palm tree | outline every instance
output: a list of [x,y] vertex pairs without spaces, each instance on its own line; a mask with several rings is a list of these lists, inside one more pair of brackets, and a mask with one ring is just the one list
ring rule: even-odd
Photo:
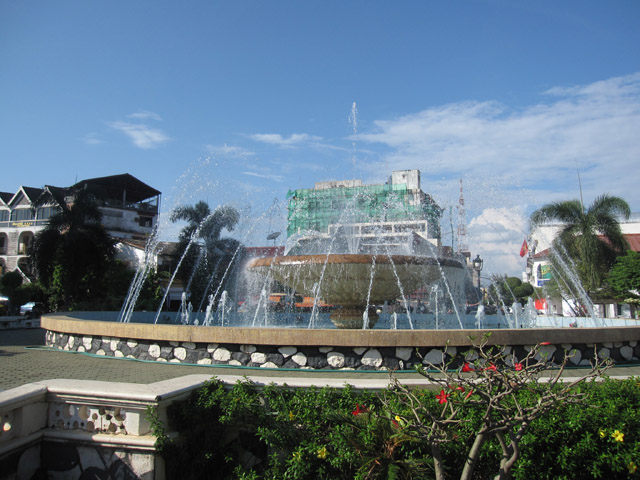
[[630,208],[626,201],[618,197],[605,194],[596,198],[591,206],[585,211],[584,207],[580,201],[574,200],[547,204],[534,212],[531,216],[530,221],[533,227],[555,220],[563,224],[562,228],[554,240],[553,247],[556,253],[562,255],[563,251],[577,265],[580,278],[587,291],[592,292],[601,286],[605,276],[615,261],[616,257],[630,248],[622,233],[618,218],[628,219],[631,212]]
[[40,281],[52,296],[50,300],[54,309],[62,307],[68,308],[74,303],[91,300],[102,295],[104,282],[104,272],[109,262],[114,256],[113,241],[101,223],[101,214],[97,199],[85,189],[75,191],[72,204],[62,203],[60,212],[50,218],[47,227],[36,235],[31,260]]
[[197,307],[207,293],[207,286],[211,284],[211,276],[220,276],[220,272],[224,272],[230,258],[229,253],[233,253],[239,244],[236,240],[221,237],[222,229],[232,231],[239,219],[239,214],[235,208],[227,205],[220,206],[212,212],[208,204],[204,201],[200,201],[193,206],[182,206],[175,209],[170,216],[171,222],[184,221],[188,222],[180,231],[178,246],[178,260],[184,253],[185,257],[180,267],[178,274],[191,294],[191,302]]

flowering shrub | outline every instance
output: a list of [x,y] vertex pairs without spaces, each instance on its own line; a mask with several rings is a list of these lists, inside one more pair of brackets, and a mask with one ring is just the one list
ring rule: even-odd
[[[550,371],[551,365],[538,345],[531,348],[524,358],[519,359],[501,347],[487,345],[489,336],[485,336],[467,356],[478,356],[472,365],[467,362],[458,370],[452,370],[449,364],[427,364],[428,368],[419,368],[418,372],[441,391],[434,395],[440,409],[434,409],[411,389],[396,381],[392,393],[383,396],[385,406],[393,412],[394,404],[389,401],[392,395],[401,408],[409,411],[406,434],[420,440],[429,446],[434,465],[436,479],[443,479],[448,475],[443,447],[455,440],[463,444],[463,467],[458,478],[462,480],[472,479],[487,443],[493,440],[499,445],[500,459],[494,471],[496,478],[510,478],[512,469],[520,455],[520,446],[532,423],[560,405],[580,402],[582,395],[577,386],[586,380],[601,375],[606,366],[605,362],[598,360],[587,374],[566,384],[561,381],[562,371],[569,357],[566,353],[560,369],[552,372],[548,378],[541,378],[542,373]],[[618,431],[612,437],[618,441],[624,436]]]
[[[245,380],[229,388],[214,379],[185,400],[170,408],[168,425],[154,419],[157,447],[167,463],[167,478],[322,479],[462,478],[470,471],[466,466],[473,460],[473,478],[490,478],[503,472],[515,479],[640,478],[640,388],[636,380],[592,382],[569,385],[554,380],[560,371],[554,370],[542,380],[544,361],[534,348],[529,358],[510,359],[499,349],[487,349],[476,360],[463,365],[457,370],[431,368],[422,371],[436,386],[408,389],[399,382],[383,392],[357,391],[347,385],[344,389],[294,389],[271,386],[260,388]],[[510,447],[517,449],[518,455],[505,456]],[[179,433],[175,438],[164,431]]]

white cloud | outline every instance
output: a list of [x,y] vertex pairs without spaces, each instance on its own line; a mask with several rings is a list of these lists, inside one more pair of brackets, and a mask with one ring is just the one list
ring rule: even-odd
[[498,208],[487,208],[478,216],[472,219],[468,225],[468,240],[470,251],[481,255],[484,260],[484,274],[507,274],[511,276],[518,276],[524,269],[526,260],[519,256],[520,248],[526,235],[527,223],[527,218],[522,210],[516,207],[502,207]]
[[243,147],[231,145],[227,145],[226,143],[221,146],[207,145],[206,147],[207,151],[215,155],[217,155],[234,158],[243,158],[253,156],[255,155],[255,153]]
[[358,141],[387,146],[392,150],[379,162],[393,165],[393,169],[420,168],[424,176],[453,175],[477,178],[495,178],[499,176],[517,179],[521,186],[547,194],[573,198],[577,189],[576,169],[580,169],[582,183],[587,199],[605,192],[621,196],[633,205],[640,208],[640,189],[636,189],[637,176],[632,174],[636,169],[640,144],[640,73],[596,82],[590,85],[554,88],[545,92],[541,102],[520,110],[510,108],[497,102],[470,101],[434,107],[417,113],[390,120],[377,120],[374,132],[358,134]]
[[258,142],[265,143],[282,147],[291,147],[293,146],[311,142],[317,142],[323,139],[320,137],[307,134],[292,134],[287,137],[280,134],[251,134],[250,138]]
[[155,148],[169,140],[168,136],[164,134],[161,130],[150,127],[148,125],[118,121],[109,124],[111,127],[123,133],[130,138],[134,145],[143,149],[151,149]]
[[99,136],[97,133],[92,132],[85,135],[84,139],[83,139],[86,144],[91,145],[96,145],[104,143],[104,142]]
[[261,178],[270,180],[272,181],[281,182],[283,181],[285,177],[280,175],[272,174],[266,174],[248,171],[243,171],[242,174],[245,175]]
[[140,112],[133,113],[128,115],[127,118],[130,118],[136,120],[149,120],[162,121],[162,119],[160,115],[154,112],[148,111],[138,111]]

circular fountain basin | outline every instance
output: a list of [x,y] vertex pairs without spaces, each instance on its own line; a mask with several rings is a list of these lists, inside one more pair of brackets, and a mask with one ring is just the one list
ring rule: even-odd
[[[266,257],[258,258],[249,262],[248,269],[264,276],[268,276],[301,294],[321,298],[324,302],[337,306],[331,318],[338,328],[363,328],[363,312],[371,306],[394,300],[401,296],[406,296],[420,288],[446,278],[453,295],[458,296],[464,287],[465,266],[461,261],[454,258],[399,255],[349,254],[325,254],[321,255],[301,255]],[[369,320],[374,323],[377,318],[374,309],[369,309]]]
[[113,357],[125,357],[148,361],[206,365],[225,365],[242,367],[287,368],[315,370],[410,370],[420,364],[450,363],[453,369],[474,358],[472,349],[486,333],[492,332],[487,341],[487,345],[498,345],[519,358],[524,358],[532,345],[543,344],[541,350],[552,362],[561,363],[565,351],[574,353],[567,366],[588,367],[594,355],[612,359],[615,364],[638,364],[640,360],[640,326],[589,328],[549,328],[481,330],[348,330],[230,327],[203,327],[199,326],[142,324],[89,320],[58,314],[46,314],[41,319],[42,327],[46,329],[46,344],[53,348]]

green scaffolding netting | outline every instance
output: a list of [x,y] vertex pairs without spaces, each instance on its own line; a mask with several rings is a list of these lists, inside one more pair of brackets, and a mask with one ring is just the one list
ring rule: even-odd
[[288,235],[306,231],[327,232],[330,224],[339,224],[406,221],[427,220],[429,227],[429,237],[439,237],[439,221],[442,211],[429,196],[420,191],[409,190],[405,184],[386,184],[384,185],[371,185],[352,187],[339,187],[323,189],[301,189],[288,192]]

